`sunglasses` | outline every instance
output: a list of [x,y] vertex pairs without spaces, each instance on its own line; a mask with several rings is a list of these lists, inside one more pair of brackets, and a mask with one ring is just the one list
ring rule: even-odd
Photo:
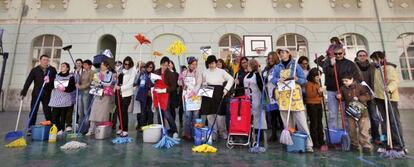
[[334,53],[334,55],[342,55],[343,53],[344,52],[340,52],[338,53]]
[[123,65],[128,66],[131,64],[126,63]]

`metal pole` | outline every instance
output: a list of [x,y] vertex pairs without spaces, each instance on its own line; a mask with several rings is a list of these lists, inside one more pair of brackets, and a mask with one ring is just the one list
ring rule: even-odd
[[379,13],[377,4],[376,0],[373,0],[374,7],[377,20],[378,28],[380,33],[380,37],[382,46],[383,52],[385,52],[385,46],[383,34],[381,20]]

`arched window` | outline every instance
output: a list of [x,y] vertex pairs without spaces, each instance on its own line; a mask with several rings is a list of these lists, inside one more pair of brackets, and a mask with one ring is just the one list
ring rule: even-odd
[[114,57],[115,59],[116,51],[116,47],[117,43],[116,39],[113,35],[107,34],[108,35],[104,35],[99,39],[98,44],[98,48],[97,52],[98,54],[102,53],[105,49],[109,49]]
[[45,54],[49,56],[50,56],[50,62],[52,66],[58,68],[60,64],[62,41],[58,36],[47,34],[49,35],[42,35],[38,37],[37,37],[33,40],[32,53],[32,67],[34,67],[38,65],[38,61],[41,55]]
[[225,34],[224,37],[223,35],[219,41],[219,57],[224,60],[225,60],[230,57],[232,53],[231,48],[238,47],[242,46],[241,45],[241,39],[238,35],[234,34]]
[[397,46],[399,50],[398,52],[401,68],[401,72],[403,80],[414,80],[414,33],[404,33],[406,34],[401,34],[397,39]]
[[355,59],[356,55],[356,53],[360,50],[364,50],[368,51],[367,43],[365,38],[362,36],[358,34],[350,33],[349,33],[339,36],[339,38],[344,46],[346,55],[346,58],[353,61]]
[[276,44],[276,49],[281,48],[287,48],[292,52],[290,53],[295,54],[297,49],[298,51],[299,49],[299,53],[298,57],[304,56],[308,56],[308,44],[306,38],[298,34],[284,34],[277,39]]

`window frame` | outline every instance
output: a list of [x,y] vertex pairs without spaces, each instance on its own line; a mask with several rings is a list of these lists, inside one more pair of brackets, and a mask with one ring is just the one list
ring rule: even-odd
[[[53,62],[57,62],[57,68],[60,64],[61,60],[62,49],[62,44],[63,44],[61,39],[59,36],[51,34],[43,34],[34,38],[32,45],[32,50],[31,55],[32,53],[31,60],[32,58],[31,66],[32,68],[38,65],[38,62],[41,55],[45,54],[45,51],[49,49],[50,49],[50,55],[48,55],[50,58],[51,65],[53,65]],[[51,36],[52,38],[52,42],[50,46],[45,46],[47,36]],[[42,46],[35,46],[35,42],[36,44],[38,40],[42,40],[41,45]],[[60,39],[60,45],[59,47],[58,43]]]

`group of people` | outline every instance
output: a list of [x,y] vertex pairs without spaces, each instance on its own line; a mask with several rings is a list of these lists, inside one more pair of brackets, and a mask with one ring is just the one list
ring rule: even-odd
[[[232,97],[246,95],[250,97],[252,109],[252,122],[254,129],[271,129],[270,141],[277,141],[279,129],[294,128],[309,135],[306,151],[312,152],[326,143],[322,121],[324,109],[324,91],[327,95],[328,125],[330,129],[344,128],[350,133],[352,149],[371,152],[374,144],[381,144],[380,136],[385,133],[386,123],[379,118],[386,118],[386,93],[390,96],[391,104],[387,106],[392,108],[397,120],[391,120],[393,144],[399,151],[404,151],[404,141],[397,138],[403,138],[398,108],[398,89],[399,79],[395,64],[387,63],[384,52],[375,51],[370,55],[364,50],[358,51],[354,62],[345,58],[345,50],[338,38],[333,37],[325,56],[321,56],[315,60],[317,67],[310,68],[308,57],[294,58],[289,49],[283,48],[270,52],[267,57],[266,65],[263,69],[255,58],[237,56],[233,61],[218,59],[213,54],[205,60],[205,71],[198,67],[201,62],[194,57],[187,57],[187,66],[182,66],[178,73],[173,62],[167,57],[163,57],[159,63],[160,67],[156,71],[156,64],[152,61],[135,65],[132,57],[127,57],[121,62],[113,64],[105,59],[96,70],[92,70],[92,60],[76,60],[75,70],[71,71],[70,65],[65,62],[61,64],[59,72],[49,65],[49,58],[46,54],[40,57],[39,65],[31,70],[21,94],[24,99],[32,82],[34,82],[32,97],[33,116],[29,125],[35,125],[38,106],[34,106],[36,97],[40,96],[45,118],[57,126],[60,135],[67,131],[72,131],[72,122],[76,120],[78,124],[86,124],[79,130],[88,136],[93,135],[98,122],[112,121],[119,136],[128,136],[128,112],[136,114],[137,130],[144,126],[159,122],[161,118],[155,113],[160,108],[162,118],[168,122],[169,132],[174,138],[193,139],[193,130],[195,119],[202,118],[208,126],[213,128],[213,140],[227,139],[230,118],[229,103]],[[359,120],[340,112],[356,103],[364,106]],[[186,101],[191,98],[201,98],[200,107],[186,107]],[[213,92],[210,97],[200,95],[200,89],[209,89]],[[183,129],[181,137],[178,133],[178,127],[175,120],[177,116]],[[345,127],[339,126],[341,116],[345,117]],[[72,115],[75,110],[80,118],[72,121]],[[325,83],[321,83],[322,73],[325,78]],[[286,120],[290,109],[291,120]],[[161,76],[155,80],[153,75]],[[116,127],[117,119],[121,125]],[[40,92],[43,83],[44,91]],[[387,71],[384,76],[381,71]],[[266,108],[267,112],[260,112]]]

